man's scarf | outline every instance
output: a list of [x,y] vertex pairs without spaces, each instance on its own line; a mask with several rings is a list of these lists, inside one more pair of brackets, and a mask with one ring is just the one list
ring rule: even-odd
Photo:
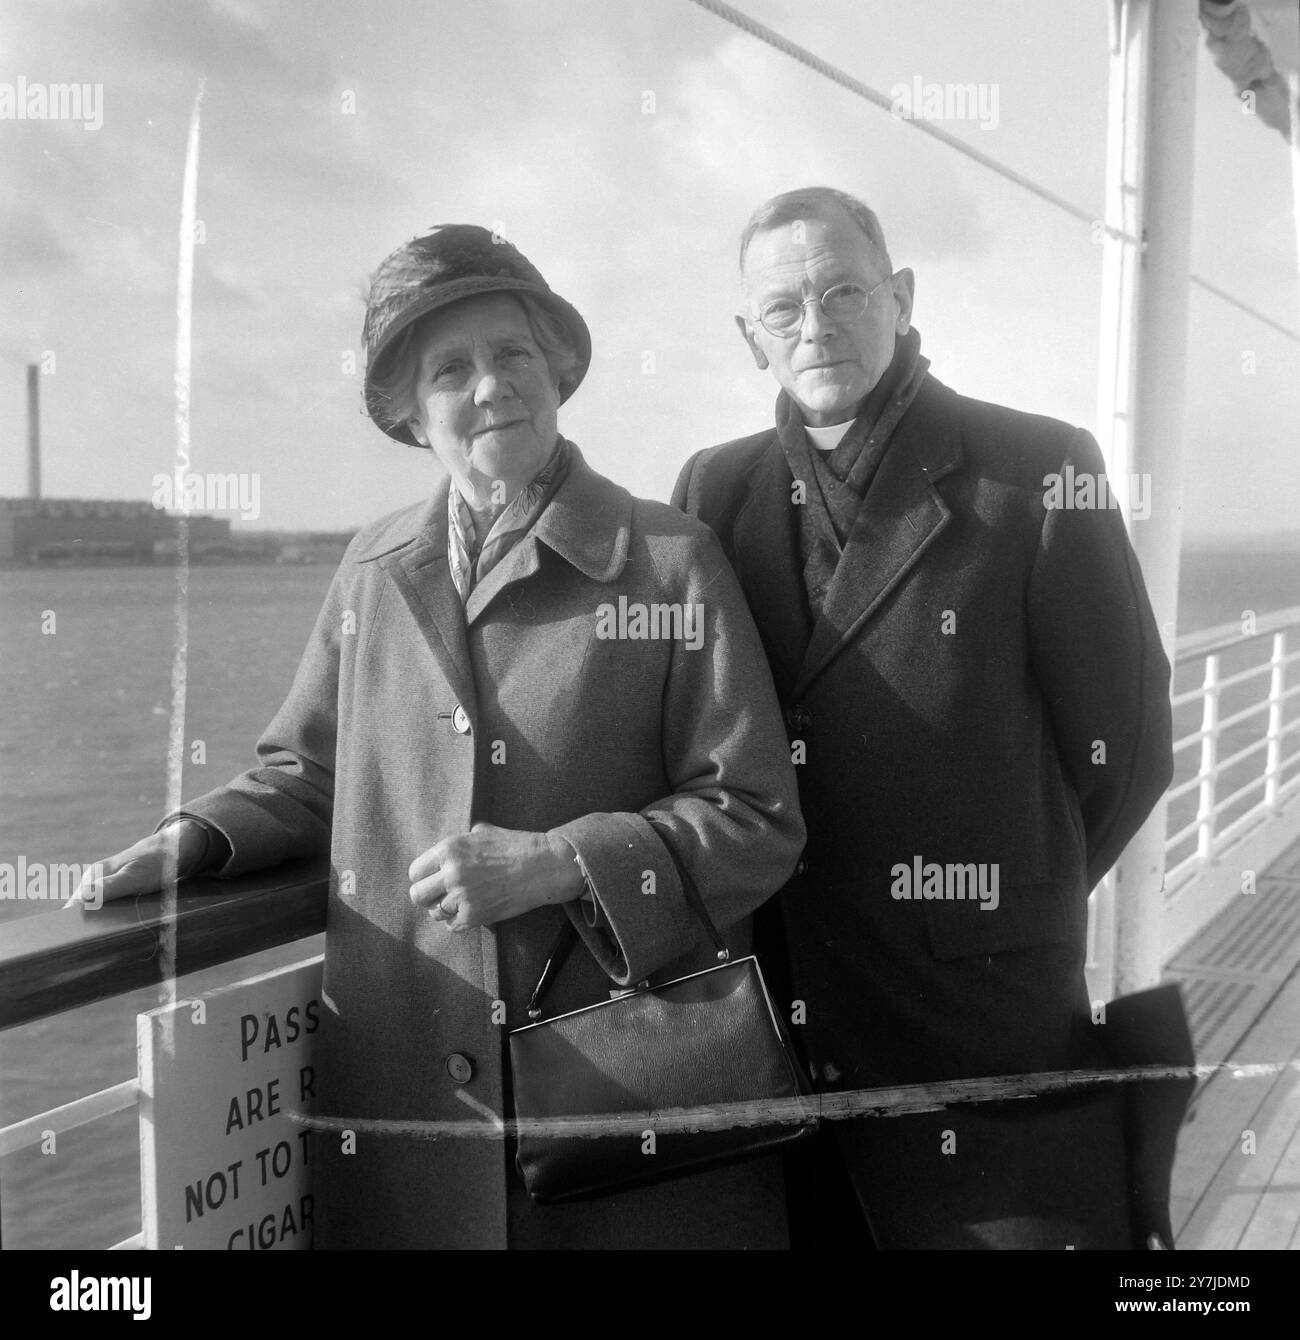
[[554,495],[567,474],[570,460],[568,443],[560,436],[555,449],[542,469],[516,495],[497,517],[480,545],[473,513],[453,481],[448,495],[448,560],[452,579],[463,605],[474,587],[498,564],[531,527]]
[[804,498],[800,511],[800,545],[804,563],[804,580],[814,614],[820,612],[834,572],[868,488],[898,424],[920,388],[930,364],[920,353],[920,336],[913,327],[897,341],[892,361],[864,402],[847,433],[830,453],[816,450],[809,441],[799,409],[783,390],[777,400],[776,423],[779,439],[794,478],[802,482]]

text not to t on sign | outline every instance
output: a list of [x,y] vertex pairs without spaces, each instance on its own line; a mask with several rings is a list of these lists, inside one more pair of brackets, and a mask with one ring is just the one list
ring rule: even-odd
[[321,1017],[322,961],[319,957],[137,1016],[140,1111],[143,1237],[147,1249],[304,1249],[312,1246],[311,1131],[287,1113],[312,1113],[315,1082],[312,1048]]

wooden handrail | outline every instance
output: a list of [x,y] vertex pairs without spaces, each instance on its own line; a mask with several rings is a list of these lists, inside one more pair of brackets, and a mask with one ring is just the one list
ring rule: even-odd
[[[159,893],[110,903],[95,910],[60,909],[7,922],[0,937],[0,1030],[161,982],[167,972],[160,949],[167,921]],[[324,931],[329,878],[328,860],[294,861],[236,879],[196,878],[179,884],[174,921],[175,955],[170,974],[179,976]]]

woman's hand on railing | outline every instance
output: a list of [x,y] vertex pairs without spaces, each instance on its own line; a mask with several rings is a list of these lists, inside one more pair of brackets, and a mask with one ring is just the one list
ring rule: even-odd
[[63,908],[81,907],[94,911],[105,902],[132,896],[157,892],[166,885],[195,873],[208,849],[208,838],[202,826],[192,821],[182,819],[109,858],[85,867],[79,885]]

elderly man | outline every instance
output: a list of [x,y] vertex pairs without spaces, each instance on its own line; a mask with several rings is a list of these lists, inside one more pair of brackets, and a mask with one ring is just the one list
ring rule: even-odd
[[[673,500],[714,527],[746,590],[785,709],[809,835],[804,861],[781,897],[797,1024],[813,1075],[824,1092],[957,1080],[963,1097],[980,1099],[980,1077],[1105,1066],[1108,1058],[1091,1019],[1083,969],[1087,897],[1146,817],[1172,774],[1168,668],[1140,573],[1118,512],[1105,504],[1103,460],[1091,436],[1062,422],[960,397],[930,375],[911,321],[914,275],[894,269],[876,216],[857,199],[822,187],[776,196],[753,215],[740,243],[744,312],[736,321],[756,364],[779,382],[775,428],[699,452],[684,466]],[[924,1115],[827,1122],[835,1166],[846,1170],[876,1244],[883,1247],[1130,1247],[1121,1092],[1109,1085],[1079,1095],[963,1105]]]

